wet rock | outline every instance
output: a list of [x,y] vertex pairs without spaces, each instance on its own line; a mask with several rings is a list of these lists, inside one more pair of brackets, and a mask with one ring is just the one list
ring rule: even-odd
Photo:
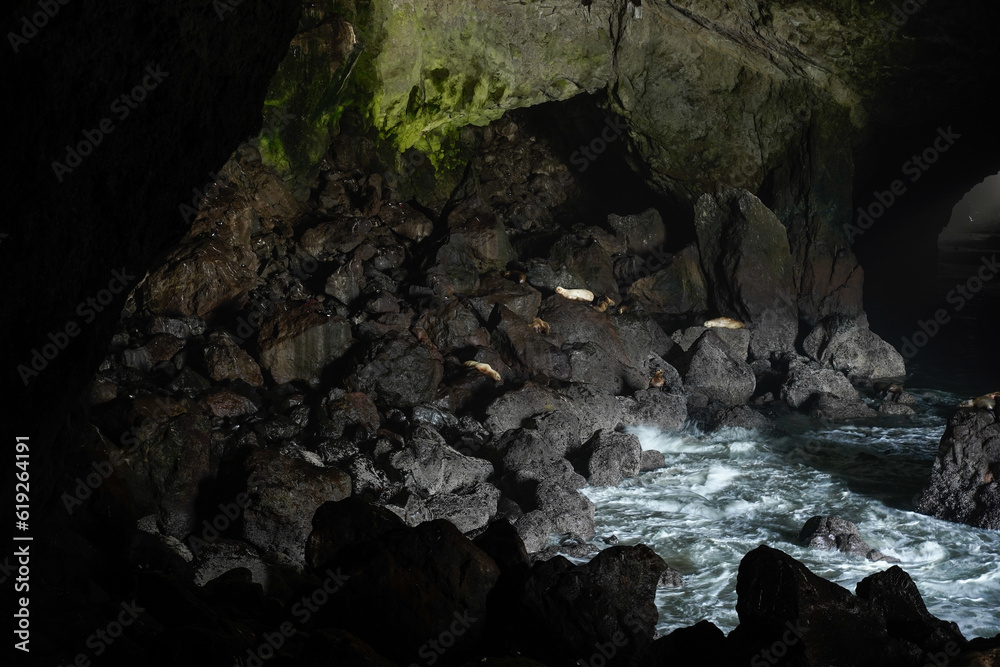
[[438,351],[422,343],[409,334],[397,334],[376,342],[368,352],[365,361],[355,371],[352,377],[352,383],[357,390],[362,391],[390,405],[402,407],[411,407],[432,401],[436,397],[437,389],[443,377],[443,359]]
[[662,218],[656,209],[650,208],[638,214],[626,215],[608,215],[608,223],[613,231],[626,245],[629,252],[639,255],[645,254],[652,249],[663,245],[666,240],[666,229]]
[[340,317],[331,317],[317,310],[308,303],[283,310],[278,310],[270,314],[262,324],[258,339],[261,365],[278,385],[297,380],[318,384],[320,373],[329,363],[343,356],[354,342],[349,323]]
[[755,430],[761,433],[767,434],[775,432],[776,428],[773,422],[756,410],[748,406],[735,406],[721,410],[712,416],[711,427],[714,430],[725,428],[741,428],[749,430]]
[[768,358],[772,352],[793,352],[798,329],[797,293],[793,273],[793,261],[785,228],[774,214],[758,199],[746,190],[730,189],[714,195],[706,194],[698,200],[695,213],[695,226],[702,265],[707,272],[706,276],[712,300],[721,315],[731,316],[750,325],[750,354],[755,358]]
[[862,539],[858,527],[850,521],[830,516],[814,516],[807,521],[801,530],[798,538],[800,542],[810,547],[831,550],[835,549],[852,556],[862,557],[872,561],[900,562],[896,558],[884,555],[877,550],[873,549]]
[[216,237],[208,237],[179,247],[169,255],[165,263],[151,272],[142,286],[145,304],[153,314],[172,316],[204,316],[222,305],[241,305],[249,289],[255,284],[258,259],[247,247],[229,245]]
[[325,402],[325,411],[329,420],[325,435],[336,439],[342,437],[347,433],[359,432],[362,437],[369,437],[375,434],[380,427],[381,423],[378,410],[371,398],[361,392],[351,392],[330,401]]
[[367,284],[361,259],[356,256],[351,260],[339,267],[327,278],[324,288],[324,292],[333,297],[346,306],[351,306],[360,295]]
[[302,234],[301,245],[302,249],[311,256],[320,260],[330,259],[350,252],[356,248],[367,238],[367,234],[371,228],[371,222],[366,218],[358,218],[351,220],[338,220],[334,222],[325,222],[310,228]]
[[657,584],[667,564],[645,545],[631,547],[615,546],[602,551],[587,564],[575,566],[561,556],[534,564],[520,600],[525,614],[521,631],[525,640],[535,642],[539,657],[554,660],[568,657],[588,659],[595,653],[595,644],[617,646],[616,664],[626,664],[647,648],[652,641],[657,615],[654,599]]
[[797,361],[793,361],[790,366],[787,378],[781,388],[781,399],[793,408],[799,408],[814,394],[826,393],[848,401],[855,402],[859,400],[858,392],[843,374],[832,369],[824,368],[815,362],[804,363]]
[[916,511],[941,519],[994,530],[1000,529],[1000,423],[994,410],[963,408],[951,416],[941,441],[928,483],[916,503]]
[[434,430],[427,426],[419,426],[404,448],[390,457],[391,464],[403,477],[408,488],[424,497],[440,494],[459,494],[465,491],[471,491],[493,474],[493,466],[487,461],[466,456],[456,451]]
[[[873,606],[843,588],[816,575],[787,554],[763,545],[745,555],[741,562],[737,579],[737,610],[741,624],[728,637],[746,661],[756,657],[766,661],[765,652],[779,645],[786,650],[789,663],[818,667],[837,664],[870,665],[892,664],[894,655],[900,650],[899,642],[890,639],[885,620]],[[920,664],[914,661],[901,664]]]
[[180,414],[160,424],[147,419],[134,435],[134,443],[125,453],[124,458],[157,504],[157,523],[161,533],[181,539],[195,528],[196,504],[201,485],[207,481],[210,475],[211,423],[207,417],[193,414]]
[[640,464],[640,472],[647,472],[657,470],[666,467],[666,461],[663,453],[657,450],[643,450],[641,455]]
[[682,364],[685,392],[701,394],[709,399],[731,406],[745,404],[753,394],[756,386],[756,380],[750,367],[712,330],[707,330],[690,349]]
[[882,414],[910,416],[916,414],[915,410],[908,405],[891,402],[884,402],[879,405],[878,412]]
[[702,272],[697,246],[689,245],[671,258],[666,266],[651,273],[649,267],[658,265],[651,260],[647,261],[646,265],[635,271],[630,273],[634,280],[628,289],[628,295],[640,303],[646,312],[655,315],[681,316],[702,313],[708,310],[708,293],[705,278]]
[[810,358],[843,373],[852,379],[865,379],[902,376],[906,373],[903,357],[889,344],[868,329],[865,317],[860,320],[844,315],[832,315],[823,319],[804,339],[802,348]]
[[433,495],[424,502],[434,519],[444,519],[452,523],[463,533],[468,533],[487,526],[496,514],[500,491],[489,482],[483,482],[461,494],[443,493]]
[[525,322],[530,322],[536,317],[543,297],[539,291],[527,284],[519,284],[496,274],[483,278],[477,294],[470,296],[468,302],[475,310],[482,321],[487,321],[490,317],[496,304],[504,306]]
[[856,585],[856,596],[867,601],[885,618],[888,632],[892,635],[918,646],[926,655],[922,656],[921,663],[932,662],[931,655],[957,656],[958,650],[966,647],[966,641],[956,624],[937,619],[928,612],[916,585],[907,573],[896,565],[886,570],[870,575]]
[[673,568],[668,566],[662,573],[657,583],[658,588],[672,588],[681,587],[683,584],[683,578],[679,571]]
[[860,400],[855,400],[844,398],[825,392],[814,394],[800,407],[811,416],[816,418],[832,420],[868,418],[873,417],[877,414],[875,410]]
[[263,378],[260,367],[254,359],[246,352],[235,344],[218,342],[207,345],[204,350],[204,362],[210,378],[217,382],[240,380],[252,386],[259,387],[263,385]]
[[630,388],[634,390],[647,388],[649,378],[640,369],[646,357],[636,360],[630,359],[623,343],[605,313],[600,313],[584,303],[571,301],[559,296],[554,296],[544,300],[540,315],[550,326],[550,337],[561,341],[561,348],[569,358],[571,381],[588,385],[598,392],[608,394],[621,394]]
[[490,343],[489,334],[475,315],[470,307],[463,303],[454,300],[438,303],[421,313],[415,326],[425,331],[438,349],[445,353],[468,347],[487,347]]
[[[739,358],[746,360],[748,355],[750,335],[747,329],[712,328],[713,333],[730,346]],[[671,336],[671,340],[677,344],[686,353],[709,328],[699,325],[676,331]]]
[[550,253],[549,262],[553,267],[563,267],[574,278],[572,282],[561,286],[568,289],[581,287],[591,290],[597,297],[606,296],[620,304],[621,299],[618,289],[611,258],[599,242],[568,235],[563,237],[554,244]]
[[317,466],[300,459],[284,455],[272,449],[257,449],[230,463],[231,469],[220,471],[220,477],[225,477],[234,489],[244,483],[247,502],[243,511],[242,537],[266,554],[272,552],[283,553],[299,564],[304,563],[306,542],[312,530],[312,516],[324,502],[340,500],[352,494],[351,478],[336,468]]
[[201,318],[193,317],[178,318],[159,316],[153,316],[150,321],[146,332],[152,334],[169,334],[180,339],[187,339],[193,336],[201,335],[205,330],[205,322]]
[[208,413],[216,417],[234,418],[241,417],[256,413],[261,408],[260,404],[249,397],[227,388],[219,387],[210,390],[199,397],[199,401]]
[[379,212],[379,217],[384,224],[402,237],[415,241],[419,241],[429,236],[433,230],[433,222],[424,215],[405,203],[396,204],[390,203],[384,203]]
[[576,467],[587,479],[592,486],[616,486],[626,479],[638,476],[641,466],[642,448],[636,435],[600,430],[584,444],[576,461]]

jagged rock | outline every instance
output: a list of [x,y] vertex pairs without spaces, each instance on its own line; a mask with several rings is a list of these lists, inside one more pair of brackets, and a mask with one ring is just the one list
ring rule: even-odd
[[870,602],[884,617],[890,634],[916,645],[927,654],[957,655],[958,651],[948,649],[953,647],[959,649],[965,648],[966,640],[955,623],[939,620],[929,613],[914,582],[907,573],[896,565],[886,570],[870,575],[856,585],[856,596]]
[[590,290],[599,298],[606,295],[617,303],[621,301],[611,258],[601,244],[590,239],[584,239],[571,235],[565,235],[554,244],[550,252],[549,263],[556,267],[563,267],[573,278],[572,283],[560,285],[565,288],[573,288],[582,287]]
[[411,407],[431,401],[436,397],[437,388],[443,377],[443,360],[439,352],[406,333],[391,336],[375,343],[366,356],[367,361],[357,368],[351,378],[356,390],[362,391],[391,405],[402,407]]
[[378,410],[371,398],[362,392],[351,392],[332,400],[327,401],[325,405],[325,411],[329,421],[326,433],[327,437],[340,438],[350,431],[358,431],[360,435],[370,437],[378,431],[381,422]]
[[259,387],[263,385],[263,378],[260,367],[254,359],[241,348],[227,341],[225,342],[214,342],[206,346],[204,350],[204,362],[210,378],[217,382],[241,380],[252,386]]
[[207,237],[181,246],[170,254],[164,264],[152,271],[142,286],[146,304],[151,313],[169,316],[204,316],[223,305],[240,305],[256,279],[258,260],[255,254],[245,247],[228,244],[216,237]]
[[497,512],[497,505],[501,492],[494,486],[487,482],[483,482],[461,494],[442,493],[432,496],[425,501],[425,505],[430,512],[434,519],[444,519],[450,521],[463,533],[468,533],[487,526]]
[[738,405],[745,404],[753,394],[756,386],[756,380],[750,367],[712,330],[707,330],[690,349],[682,365],[682,374],[686,392],[701,394],[709,399],[728,405]]
[[750,355],[755,358],[769,358],[772,353],[793,352],[798,329],[798,309],[792,257],[785,228],[774,214],[758,199],[746,190],[729,189],[714,195],[707,194],[698,199],[695,214],[695,226],[701,260],[714,304],[720,313],[745,322],[750,328]]
[[[870,665],[896,664],[918,666],[928,662],[922,647],[934,644],[912,641],[930,619],[921,618],[913,597],[916,592],[900,577],[893,575],[859,587],[858,598],[843,588],[816,575],[787,554],[762,545],[745,556],[740,565],[737,583],[739,625],[729,636],[729,641],[741,656],[741,662],[757,660],[766,662],[780,653],[782,658],[792,664],[817,667],[837,664]],[[901,618],[918,619],[918,625],[899,624]],[[891,592],[879,590],[882,583],[892,587]]]
[[504,226],[481,200],[473,198],[462,201],[449,217],[449,232],[446,242],[438,249],[436,271],[448,277],[453,283],[457,293],[470,294],[478,288],[480,275],[493,271],[500,271],[515,257]]
[[844,398],[825,392],[820,392],[813,395],[803,403],[800,407],[813,417],[832,420],[866,418],[876,416],[876,411],[862,401]]
[[214,416],[232,418],[241,417],[256,413],[261,407],[260,403],[236,391],[221,387],[210,390],[199,397],[199,401],[208,413]]
[[941,519],[996,530],[1000,529],[1000,422],[992,409],[962,408],[952,415],[942,438],[928,483],[916,504],[916,511]]
[[463,455],[456,451],[434,430],[427,426],[419,426],[414,434],[407,442],[405,448],[389,457],[391,464],[403,476],[407,487],[425,498],[439,494],[459,494],[465,491],[471,491],[493,474],[493,467],[488,461]]
[[272,552],[283,553],[299,564],[304,563],[306,542],[312,529],[312,518],[316,511],[325,501],[344,499],[352,494],[351,477],[336,468],[317,466],[298,458],[287,456],[273,449],[256,449],[228,463],[226,471],[220,470],[220,476],[228,482],[228,487],[234,489],[245,488],[246,500],[241,524],[242,537],[266,554]]
[[735,406],[718,411],[711,417],[711,428],[715,430],[726,428],[740,428],[757,431],[766,434],[775,432],[776,428],[775,424],[769,419],[756,410],[748,406]]
[[629,358],[626,348],[607,315],[596,311],[588,304],[568,300],[560,296],[554,296],[544,300],[539,316],[550,325],[550,338],[559,343],[569,359],[571,381],[587,385],[597,392],[615,395],[624,393],[627,388],[636,389],[647,388],[649,379],[641,369],[646,359],[645,355],[635,360]]
[[631,284],[628,289],[628,295],[641,304],[645,311],[653,315],[663,315],[678,316],[702,313],[708,310],[708,293],[705,278],[702,272],[697,248],[693,243],[672,257],[664,268],[659,268],[651,273],[649,268],[663,264],[655,260],[647,260],[644,266],[635,271],[629,271]]
[[832,369],[822,367],[816,362],[805,363],[793,361],[790,366],[787,378],[781,388],[781,399],[793,408],[799,408],[814,394],[826,393],[848,401],[855,402],[859,400],[858,392],[843,374]]
[[[740,329],[712,328],[712,331],[722,340],[728,344],[739,358],[746,360],[749,352],[750,333],[746,328]],[[671,340],[677,344],[686,353],[709,328],[699,325],[676,331],[671,336]]]
[[352,305],[359,297],[367,284],[361,259],[356,256],[349,261],[339,267],[328,277],[324,286],[324,292],[333,297],[346,306]]
[[865,558],[873,561],[900,562],[896,558],[884,555],[877,550],[871,548],[861,537],[858,527],[851,522],[837,517],[825,516],[814,516],[805,523],[799,534],[799,541],[811,547],[829,550],[835,549],[847,554]]
[[424,329],[438,348],[443,352],[447,352],[468,347],[487,347],[490,342],[489,334],[469,306],[458,301],[438,302],[420,314],[416,326]]
[[311,384],[319,383],[321,373],[327,365],[343,356],[354,342],[349,323],[342,318],[321,313],[308,303],[285,310],[276,308],[262,323],[258,338],[261,365],[278,385],[301,379]]
[[803,349],[810,358],[844,373],[850,378],[866,379],[902,376],[906,373],[903,357],[890,345],[867,328],[867,323],[848,316],[835,314],[824,318],[805,338],[802,345]]
[[494,308],[498,304],[507,308],[525,322],[530,322],[536,317],[543,297],[539,291],[527,284],[520,284],[497,275],[491,275],[482,279],[478,292],[468,298],[468,302],[475,310],[483,322],[489,320]]
[[636,435],[600,430],[584,444],[577,459],[577,467],[592,486],[616,486],[626,479],[638,476],[641,467],[642,451],[641,445]]

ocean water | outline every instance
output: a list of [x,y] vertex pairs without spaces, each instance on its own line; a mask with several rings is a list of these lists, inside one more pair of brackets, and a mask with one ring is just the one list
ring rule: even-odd
[[633,428],[645,448],[664,453],[668,467],[647,473],[616,488],[586,487],[583,491],[596,504],[597,546],[605,547],[600,538],[613,534],[625,545],[646,543],[685,577],[682,588],[658,590],[659,632],[663,634],[707,618],[727,633],[739,624],[736,612],[736,576],[741,557],[762,543],[789,553],[815,573],[853,591],[860,580],[892,565],[799,546],[796,538],[803,524],[813,515],[834,515],[856,523],[868,545],[901,560],[899,565],[913,578],[931,614],[957,623],[967,638],[1000,633],[1000,531],[986,531],[934,519],[914,512],[912,502],[927,481],[948,413],[960,397],[933,390],[910,390],[918,396],[917,416],[822,424],[795,416],[782,425],[791,435],[771,438],[743,429],[728,429],[707,435],[690,426],[681,432],[663,433],[651,428]]

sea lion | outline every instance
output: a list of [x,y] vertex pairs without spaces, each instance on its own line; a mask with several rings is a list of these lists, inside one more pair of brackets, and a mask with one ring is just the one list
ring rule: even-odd
[[548,336],[550,332],[550,325],[546,322],[540,318],[536,317],[529,325],[529,327],[539,334]]
[[595,296],[590,290],[584,289],[567,289],[560,287],[556,287],[555,292],[566,299],[590,302],[594,302]]
[[525,273],[520,271],[513,270],[511,271],[506,271],[503,275],[504,277],[513,281],[519,284],[525,283],[527,278]]
[[716,328],[741,329],[745,327],[744,323],[728,317],[720,317],[708,320],[703,323],[703,326],[707,328]]
[[629,311],[628,310],[628,306],[623,304],[617,308],[617,314],[620,315],[624,314]]
[[502,382],[502,376],[488,364],[471,360],[464,362],[464,366],[473,368],[497,382]]
[[599,312],[605,312],[609,306],[615,306],[615,301],[606,296],[602,296],[600,302],[592,307]]
[[658,369],[650,380],[649,385],[650,388],[658,388],[663,386],[665,382],[664,372],[660,369]]
[[1000,396],[1000,392],[993,392],[963,401],[959,404],[958,408],[968,408],[994,410],[996,409],[996,399]]

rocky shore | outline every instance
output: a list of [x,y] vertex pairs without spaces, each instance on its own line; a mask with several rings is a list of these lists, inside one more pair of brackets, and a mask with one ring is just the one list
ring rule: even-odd
[[[111,648],[113,656],[130,664],[170,664],[195,654],[203,664],[461,665],[836,664],[968,664],[989,646],[965,640],[955,625],[930,617],[907,573],[895,567],[861,581],[855,594],[820,578],[783,552],[762,546],[744,557],[738,581],[740,626],[728,636],[707,621],[656,638],[655,589],[684,584],[679,573],[645,545],[596,547],[594,506],[579,489],[615,485],[666,464],[624,428],[643,425],[674,432],[687,424],[770,429],[779,415],[795,411],[830,420],[909,414],[912,396],[890,381],[906,374],[901,355],[869,330],[864,314],[800,309],[802,270],[780,221],[758,198],[738,188],[699,198],[691,220],[664,220],[656,209],[594,212],[561,158],[527,132],[515,114],[469,134],[474,153],[463,181],[447,199],[400,201],[414,174],[384,169],[364,136],[339,136],[306,195],[297,197],[261,163],[254,145],[243,145],[224,167],[184,238],[160,258],[129,298],[107,357],[88,389],[79,456],[59,498],[87,556],[73,567],[89,581],[107,581],[109,562],[129,573],[128,582],[97,597],[133,596],[142,609],[135,632]],[[982,489],[965,485],[940,507],[923,500],[922,512],[996,529],[995,481]],[[819,516],[802,539],[877,560],[850,522]],[[944,439],[957,444],[964,427],[989,438],[995,416],[979,411],[957,415]],[[992,475],[997,458],[988,439],[983,452],[959,456],[964,477]],[[593,300],[567,299],[556,288],[591,291]],[[74,487],[97,463],[100,482]],[[96,622],[82,617],[69,636]],[[942,458],[934,477],[952,473]]]

